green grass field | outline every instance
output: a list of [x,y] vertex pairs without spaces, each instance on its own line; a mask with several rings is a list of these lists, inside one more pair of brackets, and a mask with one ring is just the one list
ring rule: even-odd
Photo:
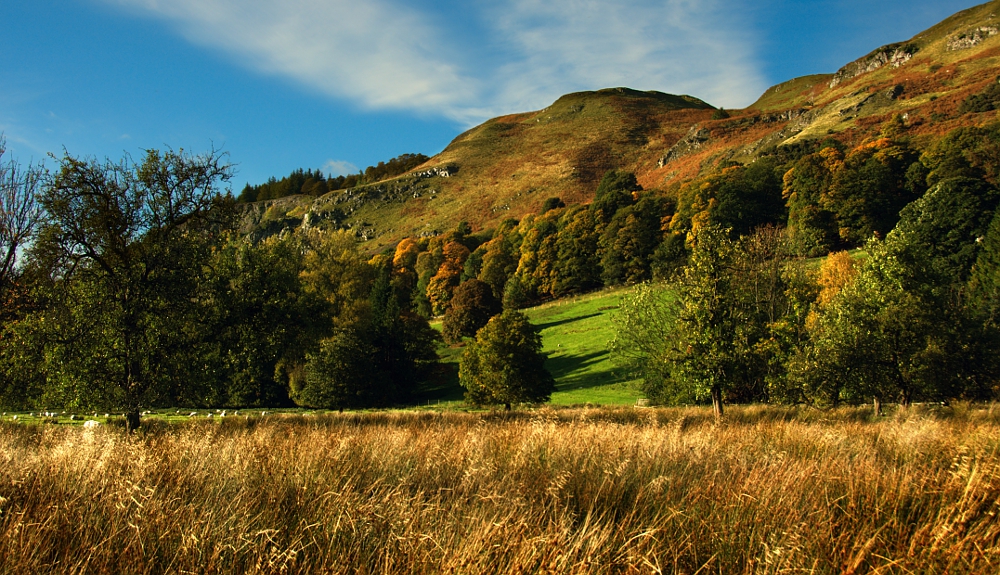
[[[637,380],[626,380],[617,373],[610,358],[607,345],[614,333],[611,317],[622,299],[632,288],[616,288],[550,302],[524,311],[534,325],[541,327],[543,350],[549,356],[545,366],[555,378],[557,391],[552,396],[551,403],[558,405],[633,405],[642,395]],[[439,351],[444,368],[440,377],[424,389],[419,402],[421,406],[439,407],[443,406],[456,407],[461,405],[464,391],[457,379],[458,364],[465,346],[443,346]],[[431,324],[440,329],[440,320]]]
[[615,336],[611,318],[623,297],[632,288],[617,288],[559,300],[526,310],[526,314],[535,325],[542,328],[543,351],[549,355],[546,366],[556,380],[557,391],[552,398],[552,403],[562,405],[582,404],[609,405],[633,405],[642,395],[636,380],[627,380],[617,373],[609,355],[608,342]]

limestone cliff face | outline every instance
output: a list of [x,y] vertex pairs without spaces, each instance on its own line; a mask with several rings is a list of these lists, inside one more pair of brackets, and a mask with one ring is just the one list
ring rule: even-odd
[[969,31],[955,35],[948,39],[947,49],[950,51],[963,50],[974,47],[986,39],[995,35],[1000,31],[996,26],[982,26]]
[[845,81],[876,70],[887,65],[897,68],[909,61],[918,50],[917,45],[897,43],[884,46],[865,56],[841,68],[830,81],[829,87],[833,88]]

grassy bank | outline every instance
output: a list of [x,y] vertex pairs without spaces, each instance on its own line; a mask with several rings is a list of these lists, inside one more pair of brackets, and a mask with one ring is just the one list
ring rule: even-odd
[[611,318],[621,300],[632,288],[618,288],[554,301],[525,311],[532,323],[541,328],[543,351],[549,355],[545,365],[556,380],[557,388],[550,402],[559,405],[585,404],[610,405],[633,405],[642,394],[638,387],[640,382],[623,378],[616,370],[608,352],[608,342],[615,336]]
[[721,425],[704,409],[554,409],[515,414],[395,413],[256,417],[155,424],[134,438],[108,428],[0,423],[0,571],[7,573],[193,573],[442,573],[789,573],[991,573],[1000,565],[1000,409],[920,409],[873,421],[862,408],[827,412],[757,407],[732,407]]
[[[530,321],[541,329],[543,352],[549,355],[545,365],[556,381],[556,392],[552,395],[551,403],[557,405],[633,405],[643,395],[639,388],[639,381],[625,378],[616,370],[606,346],[615,334],[611,319],[621,300],[632,288],[615,288],[562,299],[524,310]],[[450,376],[436,383],[423,393],[422,404],[436,405],[439,401],[454,406],[460,405],[464,392],[456,376],[463,346],[444,346],[439,351],[442,361],[450,370]]]

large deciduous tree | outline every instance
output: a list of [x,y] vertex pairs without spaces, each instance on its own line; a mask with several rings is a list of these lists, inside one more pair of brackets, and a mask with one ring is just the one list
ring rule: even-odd
[[786,257],[781,245],[780,232],[774,228],[763,228],[751,236],[732,241],[727,230],[709,225],[697,231],[689,264],[682,274],[667,286],[666,293],[646,286],[624,301],[616,318],[617,335],[611,346],[614,356],[643,376],[647,395],[662,402],[711,399],[717,417],[722,417],[724,400],[749,401],[767,399],[772,383],[781,378],[779,359],[794,342],[804,315],[797,306]]
[[128,430],[138,428],[141,408],[158,404],[197,400],[189,395],[198,393],[198,363],[192,360],[192,343],[198,340],[199,309],[198,288],[209,237],[225,224],[231,197],[220,188],[233,176],[225,154],[213,151],[197,156],[182,152],[149,150],[139,164],[127,157],[119,163],[80,159],[66,154],[59,162],[59,169],[39,197],[46,219],[33,251],[50,275],[50,305],[34,320],[44,341],[48,396],[71,406],[116,409],[125,412]]

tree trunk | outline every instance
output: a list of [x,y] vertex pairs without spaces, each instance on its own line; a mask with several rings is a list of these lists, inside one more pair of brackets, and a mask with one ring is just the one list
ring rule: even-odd
[[881,402],[879,397],[874,397],[873,403],[874,409],[874,414],[877,418],[882,415],[882,411]]
[[125,413],[126,427],[126,431],[129,433],[133,433],[139,428],[140,424],[140,413],[137,408],[134,410],[130,410]]
[[509,402],[504,404],[505,408],[505,411],[511,411],[511,402],[510,404]]
[[723,406],[721,393],[721,389],[718,385],[711,388],[711,395],[713,406],[714,414],[717,420],[721,419],[723,416]]

